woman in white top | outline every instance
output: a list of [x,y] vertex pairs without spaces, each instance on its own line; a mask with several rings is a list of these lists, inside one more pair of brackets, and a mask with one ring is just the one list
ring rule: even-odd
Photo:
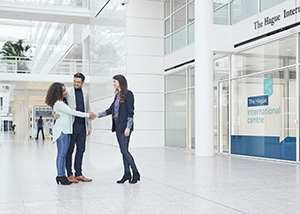
[[46,100],[45,99],[46,104],[53,108],[56,113],[60,114],[60,116],[57,120],[53,128],[53,142],[57,141],[57,154],[56,165],[58,174],[56,178],[57,184],[69,185],[71,183],[65,175],[65,161],[70,142],[70,134],[72,134],[73,123],[72,116],[85,117],[90,119],[94,118],[93,113],[84,113],[70,108],[67,104],[63,102],[64,97],[66,97],[67,93],[65,86],[61,83],[53,83],[49,88],[47,93]]

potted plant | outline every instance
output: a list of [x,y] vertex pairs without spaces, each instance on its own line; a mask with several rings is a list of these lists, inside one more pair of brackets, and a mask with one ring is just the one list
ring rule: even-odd
[[[28,62],[25,61],[30,61],[30,57],[27,56],[29,51],[30,51],[31,46],[29,45],[24,45],[22,40],[21,39],[16,42],[7,41],[3,46],[0,52],[1,56],[2,54],[2,59],[7,60],[17,60],[17,73],[27,73],[28,71],[28,65],[27,67]],[[20,57],[22,57],[21,61],[20,58]]]

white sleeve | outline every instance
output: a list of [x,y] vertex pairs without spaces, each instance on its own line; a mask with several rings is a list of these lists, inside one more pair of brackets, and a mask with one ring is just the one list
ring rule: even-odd
[[78,111],[75,110],[70,108],[69,106],[62,102],[56,102],[55,105],[55,109],[61,112],[75,116],[82,117],[89,117],[89,113],[86,113]]
[[[90,106],[89,99],[89,95],[87,92],[86,97],[87,98],[86,100],[87,104],[86,102],[87,109],[86,112],[90,112]],[[90,128],[91,128],[91,121],[87,121],[87,127]]]

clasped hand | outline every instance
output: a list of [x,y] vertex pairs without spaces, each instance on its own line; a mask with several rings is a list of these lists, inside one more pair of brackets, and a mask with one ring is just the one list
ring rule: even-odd
[[88,120],[91,121],[99,117],[98,116],[98,115],[92,112],[91,113],[90,111]]

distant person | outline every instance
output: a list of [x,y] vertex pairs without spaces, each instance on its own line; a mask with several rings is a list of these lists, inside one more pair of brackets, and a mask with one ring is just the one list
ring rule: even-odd
[[37,131],[37,135],[35,139],[38,139],[40,130],[42,132],[42,136],[43,140],[45,140],[43,128],[43,120],[41,115],[37,122],[37,126],[38,130]]
[[[134,101],[134,96],[132,92],[127,88],[127,82],[126,78],[122,75],[117,75],[113,77],[113,85],[115,89],[115,95],[114,100],[109,109],[105,111],[98,114],[98,118],[103,117],[112,114],[112,131],[117,133],[116,134],[121,154],[123,158],[124,172],[123,177],[116,183],[123,183],[127,181],[127,179],[132,185],[140,181],[140,175],[137,168],[133,157],[128,149],[129,145],[130,137],[133,130]],[[131,168],[133,175],[131,175],[130,168]]]
[[11,127],[13,132],[13,134],[15,134],[16,126],[14,123]]
[[71,135],[73,131],[73,116],[85,118],[93,119],[97,117],[95,114],[78,111],[69,107],[63,100],[67,95],[66,87],[61,83],[56,83],[52,84],[48,90],[45,102],[48,105],[53,108],[56,113],[60,115],[53,127],[53,142],[57,142],[57,156],[56,160],[57,174],[56,180],[57,184],[61,183],[63,185],[69,185],[73,183],[67,179],[65,171],[66,159],[66,155],[68,151],[70,143]]

